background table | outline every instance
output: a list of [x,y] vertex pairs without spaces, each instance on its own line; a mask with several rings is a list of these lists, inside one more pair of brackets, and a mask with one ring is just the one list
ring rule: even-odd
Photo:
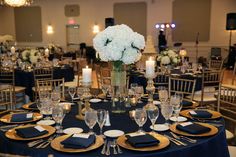
[[[15,85],[17,86],[21,86],[26,87],[25,93],[29,96],[32,101],[33,97],[33,94],[32,87],[36,86],[35,85],[34,79],[34,75],[33,72],[29,72],[20,70],[15,70]],[[64,78],[65,80],[65,82],[73,81],[74,77],[74,72],[72,67],[66,67],[64,68],[54,68],[53,71],[53,78],[55,79],[59,79]]]
[[[211,137],[195,138],[199,141],[195,144],[188,143],[188,146],[177,146],[171,142],[169,146],[161,150],[150,152],[140,152],[127,150],[122,147],[123,154],[115,155],[110,156],[133,157],[169,157],[173,156],[178,157],[229,157],[225,134],[224,127],[219,127],[219,133]],[[49,145],[46,149],[27,148],[27,142],[21,141],[16,141],[10,140],[6,138],[3,132],[0,132],[0,152],[7,153],[13,153],[22,155],[39,156],[37,157],[47,156],[48,154],[52,154],[56,157],[69,156],[74,156],[91,157],[104,156],[100,154],[102,147],[95,150],[84,153],[76,154],[63,153],[53,150]],[[111,129],[118,129],[122,130],[126,133],[137,131],[138,127],[134,120],[131,120],[128,115],[128,113],[119,115],[114,115],[110,113],[111,127],[104,127],[104,131]],[[66,116],[63,122],[63,128],[76,127],[80,127],[84,129],[84,132],[88,132],[88,128],[84,121],[76,120],[75,116],[77,113],[77,105],[72,107],[72,111],[68,114]],[[102,108],[110,110],[111,103],[106,103],[102,102],[101,103],[91,104],[94,109]],[[149,127],[151,123],[148,119],[147,122],[144,126],[144,131],[151,131]],[[99,133],[99,128],[97,123],[93,130],[97,133]],[[163,117],[157,119],[158,124],[163,122]],[[140,104],[136,107],[143,107]],[[169,134],[169,131],[166,131],[165,134]],[[130,110],[135,108],[129,108]],[[2,122],[0,125],[4,125]]]

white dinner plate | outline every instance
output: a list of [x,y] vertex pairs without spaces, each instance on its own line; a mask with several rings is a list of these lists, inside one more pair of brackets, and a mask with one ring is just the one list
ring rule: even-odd
[[75,103],[67,102],[63,102],[59,103],[59,105],[70,104],[71,105],[75,105]]
[[55,124],[55,121],[53,120],[41,120],[36,123],[39,125],[46,125],[50,126]]
[[155,105],[160,105],[162,103],[159,101],[154,100],[153,103]]
[[[178,122],[182,122],[187,121],[187,118],[185,117],[179,116],[178,118]],[[170,120],[174,122],[176,122],[176,117],[171,117]]]
[[124,132],[120,130],[107,130],[109,131],[105,131],[104,134],[106,136],[112,138],[116,138],[121,136],[124,135]]
[[[154,128],[153,130],[158,131],[165,131],[169,130],[169,127],[167,125],[163,124],[156,124],[155,123]],[[154,127],[150,126],[151,129]]]
[[89,103],[90,102],[93,103],[97,103],[103,101],[101,99],[95,98],[94,99],[90,99]]
[[72,127],[70,128],[64,129],[63,132],[64,133],[69,135],[74,134],[78,134],[83,132],[83,129],[82,128]]

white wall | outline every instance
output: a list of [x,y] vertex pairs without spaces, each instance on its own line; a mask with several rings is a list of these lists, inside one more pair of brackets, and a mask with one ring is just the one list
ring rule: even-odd
[[[92,32],[92,27],[96,21],[103,30],[105,23],[104,22],[106,17],[113,17],[113,4],[119,2],[137,2],[144,1],[148,4],[147,23],[147,34],[152,35],[156,42],[157,35],[158,31],[154,27],[155,23],[167,22],[171,22],[172,18],[172,0],[35,0],[34,5],[41,6],[42,10],[42,17],[43,39],[43,43],[19,43],[19,45],[46,45],[50,42],[66,47],[66,26],[68,19],[64,14],[64,6],[67,4],[79,4],[80,8],[80,16],[74,18],[80,26],[80,32],[79,34],[81,42],[85,42],[89,45],[92,45],[92,40],[94,36]],[[221,46],[227,48],[229,41],[229,32],[225,31],[226,17],[227,12],[236,12],[236,0],[212,0],[211,16],[210,37],[210,41],[206,42],[199,42],[199,55],[207,56],[210,50],[210,46]],[[1,21],[0,28],[0,34],[15,34],[14,25],[14,20],[13,9],[8,9],[0,8],[0,17]],[[195,54],[195,42],[184,42],[183,45],[188,51],[190,56],[194,58]],[[46,26],[50,23],[54,27],[55,33],[50,36],[46,34]],[[170,46],[174,44],[171,40],[171,32],[169,32],[168,37],[168,43]],[[236,43],[236,32],[233,33],[232,43]]]

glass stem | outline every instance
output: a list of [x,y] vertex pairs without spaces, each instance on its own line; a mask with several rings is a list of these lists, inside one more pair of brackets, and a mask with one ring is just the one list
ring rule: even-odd
[[154,127],[155,123],[152,123],[152,132],[154,132]]
[[102,135],[103,134],[102,127],[100,127],[100,135]]

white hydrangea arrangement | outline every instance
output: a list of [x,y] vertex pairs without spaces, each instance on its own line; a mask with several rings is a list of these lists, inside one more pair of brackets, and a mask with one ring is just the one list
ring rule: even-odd
[[26,62],[35,63],[37,63],[40,57],[39,55],[39,51],[35,49],[27,49],[23,51],[21,55],[22,55],[22,60]]
[[157,61],[161,61],[159,62],[163,65],[168,65],[172,64],[170,65],[175,65],[179,63],[180,63],[181,60],[179,55],[174,51],[169,49],[169,50],[162,51],[160,55],[158,55]]
[[140,34],[136,32],[135,32],[129,27],[127,25],[121,24],[122,25],[110,26],[108,27],[103,31],[97,34],[93,40],[93,45],[97,52],[99,57],[102,61],[117,61],[121,62],[125,64],[131,64],[137,62],[141,57],[141,50],[144,49],[145,45],[145,41],[144,37]]

